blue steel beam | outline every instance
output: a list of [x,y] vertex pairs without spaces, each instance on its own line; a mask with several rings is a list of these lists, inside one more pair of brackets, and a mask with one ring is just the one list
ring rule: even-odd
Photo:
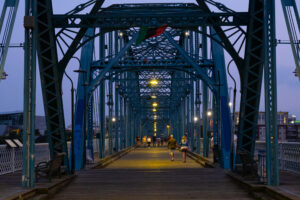
[[216,90],[214,88],[214,83],[207,75],[204,71],[204,70],[200,68],[198,64],[188,55],[187,54],[177,43],[168,32],[165,32],[163,33],[170,42],[186,60],[186,61],[192,65],[197,72],[199,76],[199,78],[203,80],[211,89],[212,91]]
[[[94,47],[93,40],[89,41],[83,48],[81,54],[80,64],[80,68],[83,72],[78,75],[77,95],[76,99],[75,108],[75,115],[74,120],[75,118],[74,135],[74,143],[75,165],[75,170],[83,169],[85,160],[86,145],[85,144],[87,136],[86,133],[86,125],[87,109],[87,105],[88,99],[86,98],[87,90],[86,85],[89,80],[89,72],[90,68],[88,66],[91,64],[93,56],[93,49]],[[94,29],[92,28],[87,30],[84,40],[90,36],[94,35]]]
[[137,39],[138,35],[138,33],[136,33],[134,37],[123,47],[120,51],[105,67],[101,72],[91,83],[88,89],[88,91],[93,91],[96,87],[101,81],[104,77],[105,75],[111,68],[123,55],[135,41]]
[[[215,40],[211,40],[211,42],[212,56],[215,62],[215,66],[214,71],[216,77],[218,77],[219,84],[220,96],[217,98],[220,98],[218,103],[220,103],[221,121],[220,120],[221,126],[221,144],[222,160],[222,164],[223,168],[228,169],[230,168],[231,143],[233,137],[231,133],[232,133],[231,128],[232,128],[231,124],[230,111],[229,103],[228,88],[226,73],[225,62],[224,50],[223,49]],[[211,27],[211,34],[213,34],[216,40],[220,40],[220,38],[215,34],[215,30]]]
[[[18,8],[19,2],[19,0],[5,0],[2,10],[2,11],[0,19],[0,34],[2,33],[3,38],[1,43],[4,45],[0,50],[0,81],[6,77],[6,76],[4,73],[4,67],[8,51],[9,44],[10,42],[13,29],[16,16]],[[3,33],[2,32],[3,23],[8,9],[9,9],[9,13],[6,22],[6,27]]]
[[297,5],[295,0],[281,0],[282,7],[288,32],[291,46],[294,59],[296,67],[296,72],[298,76],[298,77],[300,81],[300,44],[298,43],[300,35],[300,19],[298,10]]
[[[35,154],[35,115],[36,93],[36,36],[36,32],[34,29],[34,21],[31,21],[31,23],[24,23],[25,31],[25,42],[24,47],[25,51],[24,58],[24,97],[23,104],[24,102],[23,121],[23,158],[22,181],[22,186],[25,188],[30,188],[35,186],[35,176],[34,172]],[[26,0],[25,5],[25,18],[33,20],[36,16],[36,0]]]
[[277,186],[279,185],[278,147],[278,142],[277,119],[277,97],[276,62],[276,40],[275,17],[275,2],[272,0],[267,0],[265,6],[264,26],[265,52],[264,76],[265,96],[265,117],[266,131],[265,129],[266,137],[266,165],[267,177],[268,185]]
[[[134,8],[123,10],[120,8],[114,11],[110,8],[104,9],[96,14],[90,15],[79,14],[63,15],[54,15],[52,18],[54,22],[54,26],[58,28],[75,28],[98,27],[106,29],[114,30],[127,29],[133,27],[150,27],[162,25],[167,22],[169,26],[176,28],[181,28],[205,26],[240,26],[247,25],[248,19],[248,13],[243,12],[227,13],[209,13],[205,12],[194,4],[196,6],[191,10],[184,8],[180,9],[172,8],[162,10],[158,7],[142,10],[141,8],[135,9]],[[210,19],[218,19],[213,21]]]

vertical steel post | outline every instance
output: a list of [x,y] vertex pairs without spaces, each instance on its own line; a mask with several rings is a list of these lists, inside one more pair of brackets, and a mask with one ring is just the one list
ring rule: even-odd
[[201,105],[200,96],[200,80],[196,80],[196,103],[195,101],[196,107],[196,112],[195,116],[197,117],[197,121],[195,122],[196,128],[196,153],[199,154],[200,154],[201,148],[201,140],[200,142],[201,134],[201,128],[200,111],[200,103]]
[[[203,155],[204,157],[208,157],[209,149],[209,143],[208,126],[207,114],[208,110],[208,88],[206,83],[202,81],[202,95],[203,93],[202,100],[203,104],[202,105],[202,111],[203,131]],[[207,32],[207,27],[203,26],[202,29],[203,34],[201,35],[202,39],[202,55],[203,59],[207,59],[208,55],[207,46],[207,36],[205,35]]]
[[265,41],[265,54],[264,77],[265,95],[266,131],[266,150],[267,156],[266,165],[267,173],[268,185],[276,186],[279,185],[279,180],[278,157],[278,145],[277,122],[277,99],[276,66],[276,47],[275,12],[275,1],[271,0],[265,0],[264,31]]
[[25,51],[24,60],[24,100],[23,129],[23,160],[22,183],[22,187],[27,188],[34,187],[35,183],[34,170],[34,166],[35,154],[34,150],[35,144],[35,113],[36,91],[36,33],[34,29],[36,13],[36,0],[25,0],[25,15],[24,19],[25,35],[25,42],[24,47]]
[[91,158],[93,162],[94,161],[94,157],[93,140],[94,135],[93,132],[93,111],[94,99],[92,94],[92,99],[91,97],[88,103],[87,118],[88,116],[87,130],[88,128],[87,137],[87,148],[88,152],[86,153],[90,156],[90,160]]
[[[99,158],[104,158],[105,156],[105,81],[104,79],[100,85],[100,90],[99,109],[100,127],[99,146]],[[105,34],[103,33],[101,33],[99,39],[99,50],[100,54],[99,56],[100,60],[105,58]]]
[[115,123],[115,149],[117,153],[119,150],[119,123],[120,125],[119,116],[119,93],[118,95],[119,90],[119,86],[118,82],[115,82],[115,120],[116,118]]
[[191,117],[190,122],[191,128],[190,132],[191,132],[190,138],[191,142],[190,145],[191,143],[191,151],[194,152],[194,147],[195,143],[194,142],[195,126],[196,121],[195,118],[196,117],[194,109],[194,94],[195,90],[194,92],[195,87],[194,86],[194,82],[192,78],[190,82],[191,84],[191,88],[190,101]]
[[113,139],[112,122],[113,106],[113,99],[112,86],[112,82],[111,77],[108,81],[109,92],[108,97],[108,102],[107,104],[109,108],[108,126],[109,145],[109,154],[110,156],[113,152]]
[[[125,144],[124,146],[125,139],[124,135],[125,135],[124,117],[125,110],[124,105],[124,97],[122,96],[120,96],[120,150],[124,149]],[[121,78],[123,79],[124,75],[125,74],[121,74]]]

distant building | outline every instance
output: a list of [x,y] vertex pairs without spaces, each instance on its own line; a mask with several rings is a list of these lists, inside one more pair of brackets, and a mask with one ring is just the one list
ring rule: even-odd
[[[19,111],[15,112],[12,112],[0,113],[0,135],[6,135],[11,131],[15,129],[23,129],[23,112]],[[38,130],[42,136],[44,134],[46,130],[46,123],[45,116],[36,116],[35,119],[35,124],[36,130]]]
[[[296,123],[296,117],[295,115],[291,115],[290,116],[288,112],[278,112],[277,115],[277,120],[278,140],[282,142],[293,142],[300,141],[300,123]],[[257,130],[257,140],[262,141],[266,140],[265,131],[265,112],[259,112]],[[238,129],[239,117],[239,112],[235,112],[235,123],[236,125],[235,130],[237,133]]]

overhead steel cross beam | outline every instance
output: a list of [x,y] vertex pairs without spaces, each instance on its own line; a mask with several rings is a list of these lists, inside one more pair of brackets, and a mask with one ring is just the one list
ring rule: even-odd
[[248,21],[248,13],[243,12],[229,13],[207,13],[200,10],[195,10],[192,12],[187,13],[185,12],[173,12],[173,14],[169,14],[173,9],[168,10],[165,13],[159,12],[159,9],[155,8],[155,10],[151,9],[148,10],[148,15],[146,12],[142,15],[132,10],[127,9],[127,12],[120,13],[116,12],[107,12],[103,11],[93,15],[84,15],[80,14],[72,15],[54,15],[52,19],[56,28],[78,28],[99,27],[105,29],[114,30],[127,29],[131,27],[136,27],[155,26],[164,24],[168,24],[168,26],[175,28],[187,28],[203,26],[243,26],[247,25]]

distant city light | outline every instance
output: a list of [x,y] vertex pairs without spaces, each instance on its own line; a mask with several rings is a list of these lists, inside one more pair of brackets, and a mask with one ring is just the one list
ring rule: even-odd
[[198,121],[198,117],[195,116],[194,119],[195,122]]
[[153,108],[153,112],[156,112],[158,110],[155,108]]
[[119,35],[121,38],[123,36],[123,32],[120,32]]
[[228,103],[229,107],[232,107],[233,103],[232,105],[232,102],[230,102]]
[[186,30],[185,35],[185,36],[189,36],[190,35],[188,30],[187,32]]
[[154,95],[153,96],[152,94],[151,99],[156,99],[158,97]]
[[112,122],[115,122],[116,120],[116,118],[114,116],[112,119]]

